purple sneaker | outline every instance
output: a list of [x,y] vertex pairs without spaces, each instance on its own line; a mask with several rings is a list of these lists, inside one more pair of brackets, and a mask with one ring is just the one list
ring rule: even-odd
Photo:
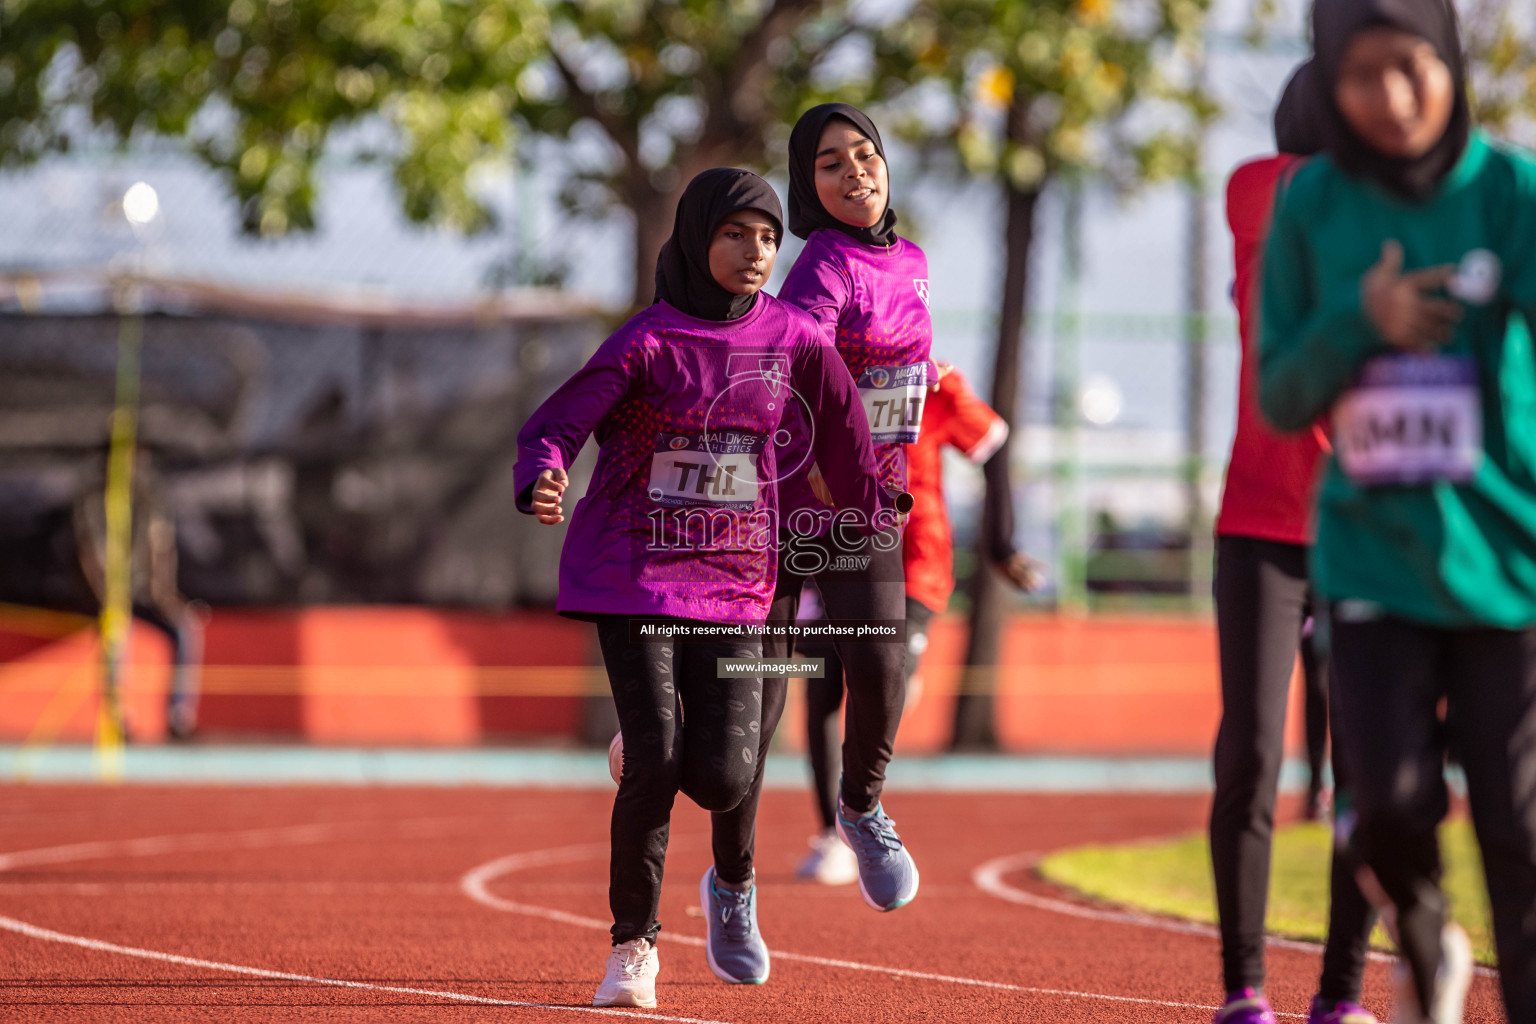
[[1213,1018],[1213,1024],[1276,1024],[1276,1016],[1268,1000],[1253,987],[1248,987],[1230,993],[1222,1007]]
[[1350,1001],[1341,1001],[1334,1004],[1331,1010],[1325,1012],[1321,997],[1313,997],[1306,1024],[1380,1024],[1375,1015],[1358,1004]]

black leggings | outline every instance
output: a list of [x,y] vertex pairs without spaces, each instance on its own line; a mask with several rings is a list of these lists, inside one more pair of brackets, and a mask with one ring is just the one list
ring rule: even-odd
[[[1412,968],[1423,1006],[1441,959],[1440,934],[1445,912],[1436,828],[1449,807],[1443,772],[1447,751],[1463,766],[1489,893],[1503,996],[1509,1021],[1536,1021],[1536,629],[1514,631],[1485,628],[1441,629],[1389,618],[1345,622],[1347,607],[1334,606],[1330,628],[1340,727],[1334,746],[1344,745],[1353,781],[1350,792],[1358,815],[1353,845],[1396,906],[1401,950]],[[1437,706],[1446,700],[1446,718],[1442,723]]]
[[[842,801],[854,812],[867,813],[879,803],[887,764],[891,757],[905,695],[906,648],[904,634],[905,590],[900,534],[890,530],[878,538],[843,538],[850,543],[839,543],[830,536],[819,538],[796,537],[781,548],[776,587],[768,619],[770,627],[785,629],[796,622],[801,591],[806,578],[815,576],[829,619],[840,624],[877,623],[899,627],[891,641],[838,640],[837,647],[847,681],[849,705],[843,749]],[[786,702],[788,681],[784,676],[764,679],[762,729],[757,770],[746,798],[732,811],[713,814],[713,850],[718,877],[738,884],[752,878],[756,815],[769,745]],[[769,636],[762,645],[764,658],[792,657],[795,644],[787,637]]]
[[[839,713],[843,705],[844,685],[843,665],[833,642],[819,642],[798,645],[803,655],[824,658],[824,676],[806,679],[806,699],[807,752],[813,776],[813,791],[816,807],[823,829],[832,829],[835,825],[838,779],[832,753],[839,749]],[[906,626],[907,648],[904,681],[909,685],[918,667],[934,611],[910,596],[906,600]]]
[[[1227,991],[1264,985],[1264,932],[1276,798],[1284,751],[1284,730],[1290,684],[1308,601],[1307,547],[1240,536],[1218,536],[1215,588],[1223,712],[1214,755],[1216,785],[1209,833],[1222,946],[1224,983]],[[1325,1001],[1358,1000],[1374,913],[1354,880],[1354,863],[1347,854],[1336,851],[1331,864],[1329,928],[1319,993]],[[1349,776],[1342,768],[1335,739],[1335,783],[1343,789]]]
[[757,640],[679,641],[667,638],[631,640],[629,617],[607,616],[598,621],[599,639],[616,706],[624,745],[623,771],[612,813],[609,902],[614,921],[612,932],[614,945],[642,936],[654,942],[661,928],[657,917],[672,806],[680,790],[708,811],[726,811],[741,803],[759,769],[762,686],[760,677],[718,679],[716,658],[760,658],[762,644]]
[[1328,692],[1326,660],[1319,655],[1315,623],[1316,609],[1312,609],[1314,628],[1304,634],[1299,647],[1303,670],[1305,733],[1308,768],[1308,791],[1309,801],[1324,790],[1323,770],[1328,751]]

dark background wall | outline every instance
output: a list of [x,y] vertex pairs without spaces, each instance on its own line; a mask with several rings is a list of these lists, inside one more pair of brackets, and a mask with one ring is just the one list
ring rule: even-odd
[[[187,596],[218,605],[405,603],[492,608],[552,602],[562,528],[543,528],[515,511],[512,478],[516,431],[536,406],[592,353],[604,333],[601,322],[585,313],[424,324],[418,320],[271,317],[219,312],[185,315],[157,312],[142,317],[141,502],[157,503],[176,524],[180,587]],[[79,503],[102,492],[121,320],[117,315],[0,315],[0,600],[62,608],[88,608],[93,602],[78,563],[74,524]]]

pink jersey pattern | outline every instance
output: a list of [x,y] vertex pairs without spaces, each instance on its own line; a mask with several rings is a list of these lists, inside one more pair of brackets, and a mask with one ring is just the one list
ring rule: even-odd
[[[906,490],[906,445],[917,441],[927,385],[937,381],[937,370],[930,358],[932,338],[927,260],[920,246],[901,238],[888,248],[863,244],[837,231],[813,231],[781,288],[779,298],[809,312],[832,340],[857,391],[874,444],[880,483],[888,491]],[[788,476],[782,487],[783,521],[799,532],[822,533],[831,510],[817,499],[806,480],[806,467]],[[803,509],[815,514],[814,520],[794,513]],[[830,466],[819,463],[830,485]],[[800,524],[819,522],[816,529],[803,529]]]
[[597,438],[600,453],[588,492],[574,507],[561,557],[558,611],[578,616],[599,614],[661,615],[721,622],[764,621],[776,580],[778,479],[799,424],[786,413],[801,404],[816,411],[817,434],[808,451],[828,471],[838,503],[873,517],[885,503],[876,482],[874,452],[858,393],[832,346],[809,315],[762,294],[750,312],[735,322],[699,320],[660,302],[642,311],[607,339],[588,363],[541,405],[519,433],[515,478],[519,507],[528,512],[532,486],[542,470],[569,467],[590,434]]

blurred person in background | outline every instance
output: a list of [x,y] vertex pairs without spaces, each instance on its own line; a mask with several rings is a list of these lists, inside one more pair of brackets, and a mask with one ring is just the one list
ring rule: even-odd
[[[177,740],[189,739],[196,731],[205,606],[184,598],[177,585],[178,559],[175,523],[148,452],[142,449],[136,453],[132,475],[131,542],[128,554],[133,618],[160,630],[170,641],[173,655],[173,673],[167,708],[168,735]],[[102,482],[81,494],[74,504],[72,520],[80,568],[98,603],[97,615],[106,593],[106,567],[108,562],[105,458],[99,477]],[[122,662],[114,667],[114,678],[121,680],[129,659],[126,647],[116,655]]]
[[[1275,1015],[1265,996],[1265,925],[1276,801],[1284,756],[1285,724],[1291,682],[1300,642],[1308,678],[1308,742],[1314,786],[1321,782],[1321,748],[1326,742],[1327,697],[1324,665],[1308,635],[1312,602],[1308,563],[1316,476],[1324,451],[1320,431],[1281,437],[1262,420],[1258,411],[1255,294],[1256,266],[1276,193],[1305,158],[1321,146],[1305,99],[1313,68],[1304,64],[1290,80],[1275,113],[1276,156],[1251,161],[1234,170],[1227,187],[1227,214],[1234,241],[1235,277],[1232,294],[1239,314],[1242,355],[1239,376],[1238,421],[1217,523],[1215,595],[1223,714],[1214,751],[1215,793],[1208,826],[1221,940],[1226,1003],[1215,1016],[1216,1024],[1274,1024]],[[1369,1024],[1377,1019],[1359,1005],[1368,939],[1376,917],[1354,879],[1354,863],[1345,850],[1335,850],[1331,867],[1329,925],[1319,988],[1309,1010],[1309,1024]],[[1314,747],[1315,715],[1323,721]],[[1320,795],[1309,791],[1309,812]]]
[[[918,671],[933,617],[946,608],[953,589],[953,538],[943,493],[943,446],[952,446],[972,463],[986,467],[987,547],[995,568],[1013,585],[1026,593],[1040,586],[1041,566],[1013,547],[1014,508],[1006,464],[990,459],[1010,433],[1007,423],[971,389],[966,379],[950,364],[941,362],[939,385],[926,396],[918,442],[907,446],[907,488],[915,501],[903,538],[906,608],[905,710],[919,701],[923,683]],[[813,792],[821,830],[809,840],[811,851],[798,867],[797,876],[831,886],[857,881],[857,864],[851,849],[838,837],[835,824],[838,777],[835,764],[840,747],[839,722],[845,684],[843,666],[835,644],[820,639],[796,645],[805,656],[824,659],[824,676],[806,680],[807,751],[813,775]],[[808,590],[800,621],[815,621],[824,615],[818,592]]]
[[1312,582],[1323,600],[1337,714],[1335,747],[1343,747],[1353,822],[1348,839],[1365,864],[1361,880],[1387,899],[1399,949],[1395,1022],[1459,1023],[1473,966],[1469,940],[1448,915],[1436,829],[1450,808],[1444,770],[1448,751],[1461,764],[1485,873],[1505,1009],[1511,1022],[1536,1021],[1536,638],[1536,384],[1528,325],[1536,314],[1536,156],[1486,137],[1473,123],[1458,15],[1448,0],[1318,0],[1311,14],[1315,74],[1310,101],[1326,153],[1296,171],[1277,205],[1264,253],[1259,398],[1264,415],[1280,430],[1303,431],[1326,412],[1334,445],[1319,488]]

